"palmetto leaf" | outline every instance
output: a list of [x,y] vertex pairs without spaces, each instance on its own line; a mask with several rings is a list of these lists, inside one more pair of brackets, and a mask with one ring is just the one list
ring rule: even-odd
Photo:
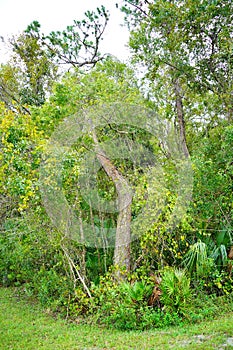
[[144,300],[148,298],[152,294],[153,286],[151,285],[146,284],[144,281],[137,281],[132,285],[128,283],[124,283],[122,287],[123,289],[127,294],[130,299],[134,302],[139,302]]
[[181,312],[184,312],[185,306],[191,294],[190,287],[190,280],[187,276],[185,270],[179,269],[168,269],[163,272],[161,285],[160,285],[162,293],[161,300],[165,307]]
[[207,255],[207,245],[203,242],[199,240],[199,241],[192,245],[187,253],[184,258],[183,265],[190,273],[195,272],[199,275],[203,275],[206,265],[207,267],[209,263],[209,259]]
[[218,247],[215,247],[215,248],[212,252],[210,256],[211,256],[211,259],[212,257],[217,264],[218,262],[223,265],[226,264],[227,260],[227,255],[226,246],[222,244]]

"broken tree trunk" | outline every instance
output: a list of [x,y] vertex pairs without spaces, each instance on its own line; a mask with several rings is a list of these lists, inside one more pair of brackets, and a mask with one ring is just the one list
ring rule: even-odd
[[100,146],[95,132],[92,133],[98,160],[99,160],[104,169],[107,174],[112,180],[115,186],[118,197],[118,215],[116,233],[115,247],[114,252],[114,265],[118,267],[125,267],[128,272],[130,269],[130,247],[131,235],[130,231],[131,223],[131,214],[132,194],[131,189],[127,181],[117,169],[108,157]]

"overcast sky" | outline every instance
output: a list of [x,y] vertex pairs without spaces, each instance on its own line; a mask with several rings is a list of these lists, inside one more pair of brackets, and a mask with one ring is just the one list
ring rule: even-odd
[[[66,28],[66,26],[72,24],[73,20],[83,19],[85,10],[95,10],[97,6],[101,6],[103,4],[110,12],[110,19],[104,37],[102,45],[102,53],[110,53],[122,60],[126,60],[128,55],[128,51],[126,47],[128,38],[128,30],[120,25],[123,24],[123,14],[117,9],[115,7],[116,0],[39,0],[0,0],[0,36],[5,37],[22,32],[32,21],[36,20],[40,22],[41,26],[41,31],[46,34],[53,30],[61,30]],[[6,59],[6,53],[1,44],[0,46],[0,62],[4,62]]]

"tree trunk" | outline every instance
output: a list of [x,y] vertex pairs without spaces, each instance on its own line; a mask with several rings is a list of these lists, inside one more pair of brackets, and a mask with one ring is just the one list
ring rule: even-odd
[[130,269],[130,248],[131,234],[130,230],[131,224],[131,212],[132,196],[131,189],[127,181],[112,163],[100,146],[95,132],[93,132],[93,138],[97,154],[97,157],[104,169],[107,174],[113,181],[117,192],[118,198],[118,210],[119,212],[117,222],[116,235],[114,255],[114,266],[125,267],[128,272]]
[[182,150],[186,158],[190,157],[189,156],[189,153],[186,140],[185,122],[184,119],[184,112],[181,94],[180,93],[181,90],[178,79],[177,78],[173,81],[174,87],[175,96],[176,102],[176,107],[178,120],[179,132],[181,142]]
[[125,266],[127,271],[131,270],[130,269],[130,243],[131,235],[130,231],[131,221],[131,214],[132,194],[127,194],[119,192],[118,193],[119,212],[118,216],[116,233],[116,237],[114,255],[114,266]]

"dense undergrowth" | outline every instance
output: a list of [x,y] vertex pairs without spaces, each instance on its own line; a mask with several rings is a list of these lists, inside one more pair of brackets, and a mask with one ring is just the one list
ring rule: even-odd
[[48,236],[48,225],[38,232],[37,221],[26,219],[9,219],[0,240],[0,248],[1,260],[0,267],[1,285],[6,286],[14,286],[20,288],[25,295],[36,297],[43,306],[49,309],[54,313],[59,313],[62,317],[93,324],[102,324],[106,326],[123,330],[161,328],[171,325],[181,325],[187,323],[194,323],[214,317],[219,314],[223,314],[233,309],[233,287],[231,274],[225,270],[220,271],[212,264],[208,274],[203,275],[191,274],[187,269],[167,267],[153,272],[140,268],[129,274],[121,270],[122,282],[116,279],[116,273],[113,269],[99,277],[97,281],[88,284],[89,296],[78,280],[74,287],[70,271],[59,244],[61,236],[55,231]]

